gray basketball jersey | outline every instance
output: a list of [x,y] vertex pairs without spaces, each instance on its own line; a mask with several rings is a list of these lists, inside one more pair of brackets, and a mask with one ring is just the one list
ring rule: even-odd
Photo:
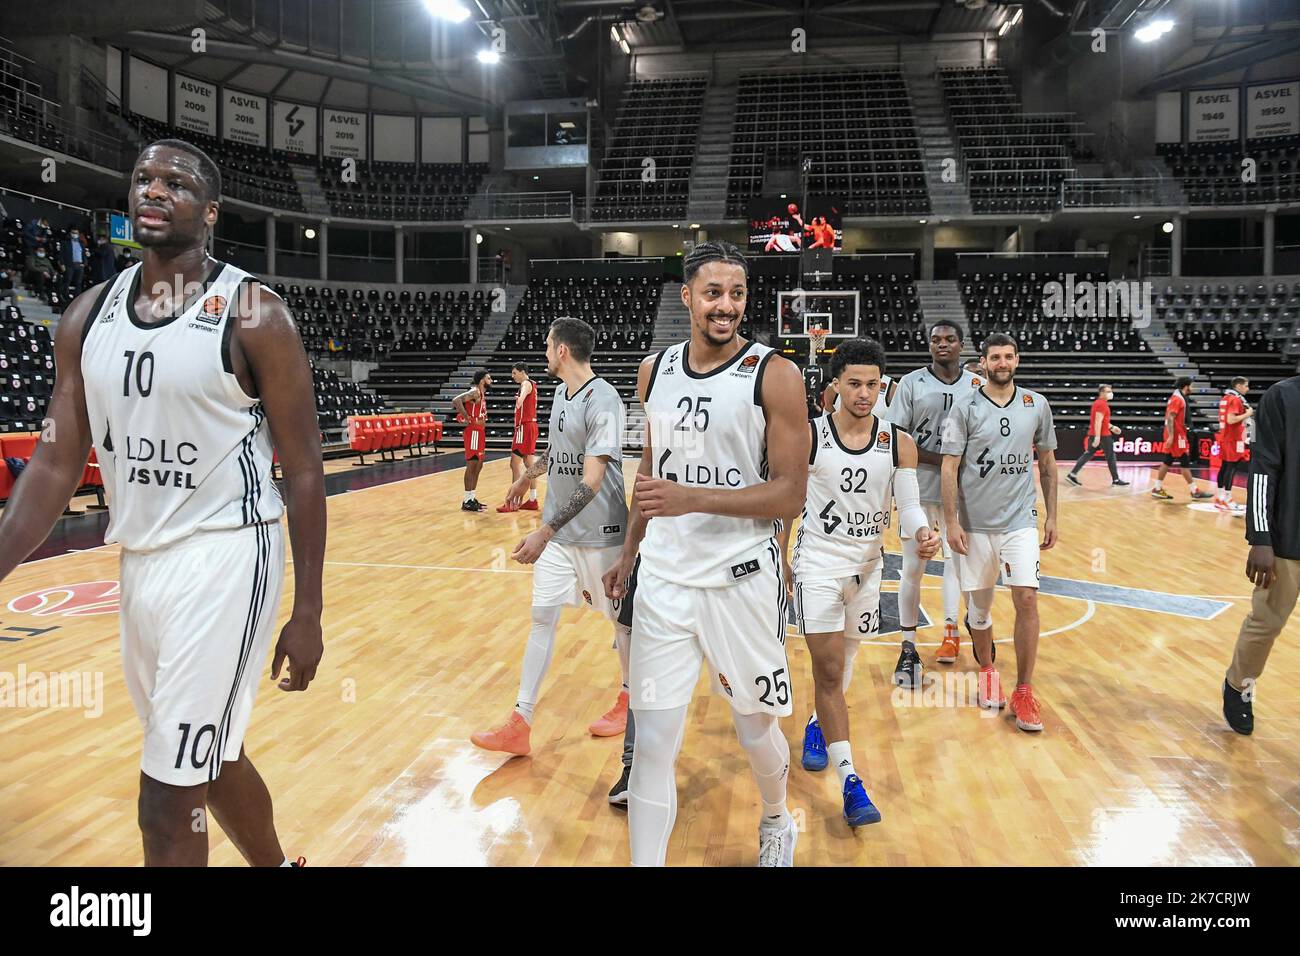
[[[907,373],[901,380],[892,405],[892,420],[911,435],[920,449],[941,455],[942,427],[954,405],[983,385],[983,380],[963,368],[960,377],[950,385],[937,378],[928,366]],[[916,468],[921,502],[937,504],[941,502],[941,467],[920,462]]]
[[543,509],[543,522],[550,522],[570,499],[582,481],[585,458],[589,455],[603,455],[609,457],[601,487],[595,498],[554,535],[553,541],[584,547],[622,546],[626,532],[628,511],[622,469],[622,442],[625,419],[624,405],[615,388],[603,379],[595,376],[570,397],[563,382],[556,388],[551,406],[548,437],[547,486]]
[[964,455],[959,478],[959,518],[964,530],[986,533],[999,533],[1037,526],[1036,491],[1033,472],[1034,450],[1053,451],[1057,446],[1051,410],[1045,398],[1035,391],[1016,387],[1006,406],[996,405],[980,387],[967,400],[956,402],[945,424],[942,445],[943,455]]

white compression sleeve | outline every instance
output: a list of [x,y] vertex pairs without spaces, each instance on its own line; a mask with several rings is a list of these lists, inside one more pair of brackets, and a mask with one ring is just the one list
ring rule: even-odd
[[894,480],[894,497],[899,515],[899,523],[900,537],[905,539],[912,538],[920,528],[928,527],[928,519],[920,505],[918,481],[915,468],[900,468],[895,471]]
[[533,708],[538,700],[539,691],[553,655],[557,626],[563,609],[559,606],[549,607],[533,606],[532,611],[532,621],[521,674],[517,708],[531,725]]
[[675,763],[686,728],[688,706],[662,710],[635,710],[636,742],[629,782],[629,837],[632,866],[664,866],[667,846],[675,821],[677,803]]
[[615,644],[619,657],[621,668],[622,690],[627,691],[629,684],[629,668],[631,633],[631,628],[615,622]]

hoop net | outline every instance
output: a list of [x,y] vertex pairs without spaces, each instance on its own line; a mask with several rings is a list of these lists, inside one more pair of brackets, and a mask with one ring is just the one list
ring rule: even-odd
[[829,330],[825,328],[809,328],[807,333],[810,341],[809,352],[809,364],[814,368],[817,364],[817,356],[823,348],[829,333]]

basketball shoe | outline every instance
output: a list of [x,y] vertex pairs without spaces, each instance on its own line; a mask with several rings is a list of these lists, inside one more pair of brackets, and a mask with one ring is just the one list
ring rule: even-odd
[[503,752],[521,756],[526,755],[530,752],[530,724],[516,711],[512,711],[510,717],[502,724],[488,731],[482,731],[472,734],[470,740],[475,746],[491,751]]
[[629,702],[628,691],[621,691],[614,706],[600,718],[589,726],[589,731],[593,736],[602,737],[609,737],[623,734],[626,729]]
[[1007,700],[1001,689],[999,673],[992,665],[981,667],[977,680],[977,701],[980,707],[988,709],[1000,709],[1006,706]]
[[818,721],[814,718],[810,718],[805,728],[801,766],[808,771],[815,772],[824,770],[828,764],[827,745]]
[[921,683],[922,666],[920,658],[912,641],[903,641],[901,651],[892,678],[894,684],[901,687],[919,687]]
[[959,654],[960,642],[959,633],[956,623],[946,621],[944,625],[944,634],[942,642],[936,655],[936,662],[950,664],[956,662]]
[[797,841],[797,828],[793,818],[789,816],[783,825],[769,825],[765,822],[759,825],[759,867],[793,867],[795,846]]
[[1017,725],[1021,730],[1033,732],[1043,730],[1043,725],[1039,707],[1029,684],[1018,684],[1009,703]]
[[880,822],[881,815],[878,809],[871,801],[859,776],[851,773],[846,779],[843,788],[843,809],[844,817],[849,826],[854,828],[865,825]]

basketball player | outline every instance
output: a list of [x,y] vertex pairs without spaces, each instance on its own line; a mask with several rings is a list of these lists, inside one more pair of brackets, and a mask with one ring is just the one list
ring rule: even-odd
[[1104,451],[1111,476],[1112,487],[1128,486],[1129,482],[1120,479],[1114,450],[1114,440],[1122,431],[1110,422],[1110,403],[1113,399],[1113,388],[1108,384],[1101,384],[1090,410],[1089,425],[1082,452],[1065,479],[1075,486],[1083,486],[1077,475],[1095,455],[1099,448]]
[[1293,376],[1270,387],[1261,398],[1247,490],[1246,538],[1251,545],[1245,573],[1254,586],[1251,608],[1240,628],[1234,654],[1222,690],[1224,716],[1234,731],[1247,736],[1253,732],[1255,684],[1263,672],[1274,641],[1294,612],[1300,590],[1300,443],[1294,439],[1300,432],[1300,376]]
[[1050,407],[1042,394],[1015,386],[1014,377],[1019,363],[1018,346],[1010,336],[996,332],[985,339],[982,346],[989,382],[955,405],[945,423],[942,444],[942,493],[949,547],[962,556],[959,562],[976,660],[991,662],[981,666],[978,681],[979,706],[1000,708],[1007,705],[992,658],[992,601],[1000,570],[1011,592],[1016,614],[1014,637],[1018,675],[1010,705],[1019,729],[1038,732],[1044,728],[1031,685],[1040,629],[1037,601],[1040,553],[1034,480],[1031,467],[1036,449],[1046,514],[1041,550],[1051,549],[1057,541],[1057,486],[1054,450],[1057,444]]
[[1244,517],[1245,506],[1233,501],[1232,492],[1235,475],[1244,463],[1249,462],[1250,452],[1245,440],[1245,423],[1253,417],[1255,411],[1246,404],[1245,397],[1249,390],[1249,380],[1240,376],[1232,380],[1230,388],[1226,390],[1219,404],[1219,418],[1220,430],[1217,436],[1221,457],[1221,463],[1218,475],[1216,506],[1218,510]]
[[1186,426],[1187,398],[1191,393],[1192,378],[1184,376],[1176,380],[1176,388],[1167,402],[1163,437],[1165,452],[1163,461],[1158,470],[1151,496],[1163,500],[1172,500],[1173,496],[1163,489],[1163,481],[1171,465],[1177,465],[1182,476],[1190,488],[1192,499],[1203,499],[1213,497],[1208,491],[1201,491],[1190,470],[1192,460],[1190,443]]
[[[520,361],[513,365],[511,373],[512,380],[520,387],[516,398],[514,418],[514,430],[510,459],[512,483],[519,480],[521,473],[534,465],[536,461],[535,450],[538,437],[538,428],[536,408],[537,395],[535,386],[528,374],[526,365]],[[514,506],[510,501],[496,508],[501,514],[522,510],[538,510],[536,478],[529,483],[528,500]]]
[[274,445],[283,470],[294,566],[294,608],[275,645],[272,680],[287,658],[290,672],[278,685],[284,691],[306,690],[322,657],[321,575],[326,533],[324,482],[311,372],[291,315],[282,300],[248,274],[206,255],[207,239],[219,216],[220,174],[208,155],[182,140],[160,140],[143,149],[134,167],[127,200],[136,239],[143,247],[142,261],[73,300],[56,331],[58,374],[49,411],[57,439],[39,445],[0,519],[0,580],[43,542],[78,484],[93,443],[110,507],[105,542],[121,545],[120,645],[125,680],[144,732],[138,810],[146,866],[207,864],[207,809],[251,865],[288,866],[274,827],[270,792],[242,747],[263,666],[271,647],[284,573],[281,494],[270,478]]
[[463,438],[466,465],[463,480],[464,494],[461,511],[478,512],[485,510],[487,506],[477,500],[476,493],[477,482],[484,462],[486,435],[486,392],[493,382],[487,370],[481,369],[473,374],[471,388],[453,398],[453,405],[458,415],[465,423]]
[[638,389],[647,417],[647,433],[635,486],[630,528],[621,561],[604,578],[611,597],[620,598],[639,552],[630,667],[637,746],[630,775],[629,826],[632,865],[663,865],[676,814],[675,764],[701,662],[707,661],[714,689],[728,697],[738,737],[757,780],[762,810],[759,834],[759,866],[792,866],[797,831],[785,804],[790,750],[777,722],[792,711],[785,639],[787,602],[777,541],[778,522],[792,520],[802,506],[807,479],[809,435],[801,375],[796,366],[767,347],[737,336],[746,303],[748,262],[734,244],[713,240],[696,245],[684,260],[682,298],[691,316],[691,339],[645,359],[638,372]]
[[579,319],[565,317],[553,322],[547,337],[547,372],[562,382],[552,401],[547,451],[511,486],[506,503],[518,506],[532,481],[544,474],[549,478],[540,527],[522,540],[511,555],[518,563],[534,565],[531,624],[515,708],[503,725],[471,735],[471,742],[484,749],[525,756],[530,750],[530,733],[541,684],[552,658],[557,627],[563,607],[584,605],[604,615],[614,623],[615,641],[623,667],[623,686],[615,706],[589,729],[597,736],[622,735],[628,712],[627,649],[630,629],[617,623],[619,605],[607,598],[601,576],[618,561],[629,521],[621,463],[625,416],[622,401],[613,385],[593,373],[590,362],[596,336],[592,327]]
[[[839,345],[832,358],[831,371],[843,399],[840,409],[810,423],[812,441],[807,495],[798,532],[792,568],[786,570],[787,585],[792,581],[796,612],[813,662],[816,709],[806,724],[802,764],[807,771],[822,771],[832,761],[839,777],[844,817],[850,828],[881,821],[881,815],[868,796],[852,761],[845,697],[860,641],[880,632],[879,585],[883,559],[882,538],[897,499],[902,538],[920,537],[919,553],[924,561],[937,551],[939,540],[920,505],[916,471],[918,447],[906,432],[872,414],[885,362],[884,349],[875,341],[854,338]],[[779,536],[783,558],[789,536],[788,524]]]
[[[930,527],[937,529],[941,540],[947,537],[942,504],[941,479],[943,426],[953,406],[964,400],[984,384],[984,380],[959,364],[964,335],[959,327],[945,321],[931,325],[929,348],[932,364],[905,374],[899,383],[893,410],[893,420],[914,439],[918,455],[917,476],[920,503]],[[902,646],[894,672],[893,683],[907,687],[920,687],[922,666],[914,644],[920,613],[921,585],[929,556],[920,554],[922,540],[915,537],[902,541],[903,553],[898,602]],[[944,620],[943,638],[935,659],[941,663],[954,663],[959,655],[960,640],[957,626],[961,591],[958,562],[949,554],[944,566],[941,590]]]
[[[887,374],[882,374],[880,386],[872,410],[872,414],[885,421],[892,421],[892,405],[898,389],[898,382]],[[827,414],[838,410],[840,406],[840,400],[834,377],[825,386],[822,395],[822,410]]]

